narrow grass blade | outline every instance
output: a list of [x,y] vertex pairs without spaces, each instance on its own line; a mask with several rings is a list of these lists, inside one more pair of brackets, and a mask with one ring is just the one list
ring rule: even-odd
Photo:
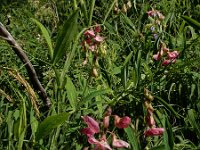
[[94,9],[95,3],[96,0],[92,0],[90,7],[90,14],[89,19],[88,26],[91,26],[92,22],[93,13]]
[[124,129],[128,137],[129,142],[133,150],[139,150],[139,141],[138,143],[137,138],[135,134],[135,133],[131,127],[126,128]]
[[172,107],[173,106],[171,106],[161,98],[157,96],[155,96],[156,100],[157,98],[159,102],[164,106],[172,113],[178,118],[183,117],[175,111]]
[[35,22],[40,29],[42,33],[42,34],[45,39],[46,40],[49,52],[49,54],[52,61],[53,58],[53,49],[51,39],[49,34],[47,30],[40,22],[33,18],[30,19],[34,22]]
[[189,110],[188,111],[188,119],[193,129],[196,133],[200,141],[200,132],[199,123],[197,121],[195,110],[191,109]]
[[130,52],[130,53],[126,58],[123,64],[123,67],[121,69],[121,80],[124,87],[125,89],[127,84],[128,70],[128,66],[129,62],[131,59],[133,55],[133,52]]
[[86,102],[90,101],[94,98],[101,95],[108,93],[112,90],[108,89],[99,89],[101,90],[97,90],[90,93],[85,97],[83,99],[80,104],[80,106],[84,104]]
[[200,22],[198,22],[198,21],[187,16],[181,16],[188,24],[197,29],[200,29]]
[[115,4],[117,1],[118,0],[114,0],[112,3],[105,16],[103,23],[104,24],[108,17]]

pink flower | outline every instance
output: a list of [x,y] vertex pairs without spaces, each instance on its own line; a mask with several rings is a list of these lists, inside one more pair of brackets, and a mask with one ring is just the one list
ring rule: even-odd
[[88,142],[91,144],[95,144],[96,145],[95,150],[104,150],[109,149],[107,150],[112,150],[108,143],[107,144],[107,140],[104,134],[101,139],[99,141],[94,138],[94,136],[92,136],[88,138]]
[[131,119],[127,116],[126,116],[122,118],[118,117],[120,116],[114,115],[114,123],[116,127],[121,128],[127,128],[131,122]]
[[157,15],[160,20],[163,20],[165,17],[163,14],[158,11],[157,10]]
[[153,55],[153,59],[157,61],[161,59],[161,56],[159,51],[158,53]]
[[151,128],[147,130],[144,132],[144,134],[146,137],[149,136],[158,136],[163,134],[164,130],[164,128]]
[[94,37],[95,35],[94,31],[91,29],[90,30],[86,30],[84,33],[85,36],[90,37]]
[[83,116],[81,117],[88,126],[88,127],[91,131],[91,132],[95,133],[99,133],[100,129],[99,128],[99,123],[92,118],[92,117],[87,116]]
[[113,135],[112,144],[112,146],[115,148],[128,148],[130,145],[126,142],[122,140],[118,139],[117,138],[115,134],[111,134]]
[[153,17],[151,16],[155,17],[156,15],[156,11],[154,10],[149,11],[147,12],[148,16],[150,16]]
[[93,38],[95,41],[95,42],[99,43],[103,41],[105,39],[99,35],[97,35]]
[[110,116],[105,116],[103,119],[103,125],[106,130],[109,126]]
[[99,33],[100,31],[101,33],[101,29],[99,25],[98,24],[95,28],[95,32]]
[[155,121],[153,115],[153,111],[150,109],[148,109],[148,113],[146,117],[146,121],[148,125],[148,126],[153,127],[151,126],[155,126]]
[[171,62],[171,60],[165,59],[164,61],[163,59],[162,65],[165,66],[169,65]]
[[168,52],[168,58],[171,60],[177,58],[179,54],[177,51],[172,51],[174,52]]
[[93,136],[95,133],[94,134],[93,130],[90,129],[92,128],[85,128],[81,130],[81,133],[85,134],[87,137]]

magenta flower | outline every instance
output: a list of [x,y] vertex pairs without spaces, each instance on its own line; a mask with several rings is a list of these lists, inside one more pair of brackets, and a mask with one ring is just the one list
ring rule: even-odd
[[101,31],[100,26],[97,25],[94,29],[94,30],[92,29],[86,30],[84,33],[85,38],[83,42],[82,41],[82,46],[85,48],[87,48],[92,51],[95,51],[96,47],[97,49],[98,44],[99,44],[104,41],[104,37],[100,36],[99,33]]
[[107,140],[105,136],[103,135],[101,139],[98,141],[98,140],[93,137],[95,136],[92,136],[88,138],[88,142],[91,144],[95,144],[96,145],[95,150],[104,150],[109,149],[107,150],[112,150],[108,143],[107,144]]
[[159,51],[158,53],[153,55],[153,59],[157,61],[161,59],[161,56]]
[[94,135],[96,133],[92,132],[94,131],[90,129],[92,128],[85,128],[81,130],[81,133],[85,134],[87,137],[90,137]]
[[112,146],[115,148],[128,148],[130,145],[126,142],[122,140],[118,139],[117,138],[115,134],[111,134],[113,135],[112,144]]
[[88,30],[85,32],[84,33],[85,36],[91,37],[95,37],[95,34],[93,30],[91,29],[89,30]]
[[95,32],[99,33],[100,31],[101,33],[101,29],[99,25],[98,24],[95,28]]
[[155,17],[156,15],[156,11],[155,10],[151,10],[147,12],[148,16]]
[[176,59],[178,57],[179,53],[176,51],[172,51],[174,52],[169,52],[168,54],[168,58],[171,60]]
[[103,119],[103,125],[106,130],[109,126],[110,116],[105,116]]
[[[87,116],[83,116],[81,117],[88,126],[88,128],[92,131],[88,131],[89,132],[93,132],[95,135],[95,133],[99,133],[100,129],[99,128],[99,123],[92,118],[92,117]],[[85,129],[87,132],[87,128]]]
[[155,121],[153,115],[153,111],[150,109],[148,109],[148,113],[146,117],[146,121],[148,125],[148,126],[152,127],[155,126]]
[[103,41],[105,39],[99,35],[97,35],[93,38],[95,41],[95,42],[99,43]]
[[163,134],[164,130],[164,128],[151,128],[147,130],[144,132],[144,134],[146,137],[149,136],[158,136]]
[[121,128],[127,128],[131,122],[131,119],[127,116],[126,116],[122,118],[118,117],[120,116],[114,115],[114,123],[116,127]]

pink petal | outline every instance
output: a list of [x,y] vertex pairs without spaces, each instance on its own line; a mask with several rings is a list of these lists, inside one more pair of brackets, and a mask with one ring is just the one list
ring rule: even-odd
[[92,132],[94,131],[89,128],[85,128],[81,130],[81,133],[84,134],[89,137],[94,135],[96,133]]
[[86,30],[84,33],[85,36],[94,37],[95,37],[95,34],[93,30],[92,29],[90,30]]
[[95,51],[95,45],[91,45],[90,47],[89,45],[89,48],[92,52]]
[[163,20],[165,17],[163,14],[158,11],[157,12],[158,18],[161,20]]
[[155,121],[153,115],[153,113],[149,113],[149,111],[146,117],[146,121],[148,125],[148,126],[153,127],[151,126],[155,126]]
[[117,139],[116,135],[113,134],[113,138],[112,145],[114,148],[128,148],[130,145],[126,142],[122,140],[118,139]]
[[93,117],[86,116],[82,116],[82,118],[84,121],[88,126],[94,133],[98,133],[100,131],[99,127],[99,123],[92,118]]
[[115,119],[114,123],[116,127],[121,128],[127,128],[131,122],[131,119],[127,116],[126,116],[122,118],[118,117],[120,116],[115,115],[114,118]]
[[170,59],[174,59],[178,57],[179,53],[176,51],[172,51],[174,52],[169,52],[168,55],[169,60]]
[[99,35],[98,35],[94,37],[95,42],[98,42],[99,43],[103,41],[105,39]]
[[152,16],[155,17],[156,16],[156,12],[153,10],[147,12],[148,16]]
[[98,24],[95,28],[95,32],[99,33],[100,31],[101,33],[101,29],[99,25]]
[[103,125],[105,129],[106,127],[106,130],[109,126],[110,116],[105,116],[103,119]]
[[146,131],[144,133],[145,136],[158,136],[163,134],[164,130],[164,128],[151,128]]
[[163,66],[166,66],[170,64],[171,62],[171,60],[164,60],[162,63]]
[[107,150],[112,150],[108,143],[107,142],[106,138],[105,140],[104,138],[99,141],[94,138],[94,136],[92,136],[88,138],[88,142],[91,144],[95,144],[96,145],[95,149],[100,150],[98,149],[102,150],[109,149]]
[[92,136],[90,137],[88,137],[88,142],[91,144],[96,144],[100,142],[94,138],[96,137]]
[[161,56],[159,52],[157,54],[153,55],[153,59],[157,61],[161,59]]

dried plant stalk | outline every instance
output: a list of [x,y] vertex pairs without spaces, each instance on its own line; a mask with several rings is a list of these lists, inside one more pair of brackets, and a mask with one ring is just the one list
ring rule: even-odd
[[14,51],[18,56],[21,60],[25,66],[28,73],[31,81],[35,89],[36,90],[37,90],[41,97],[47,108],[48,109],[50,108],[51,104],[51,102],[47,95],[46,91],[45,90],[41,84],[39,80],[35,70],[33,66],[27,56],[23,50],[15,40],[12,36],[3,25],[0,21],[0,38],[1,38],[7,41],[10,45]]

